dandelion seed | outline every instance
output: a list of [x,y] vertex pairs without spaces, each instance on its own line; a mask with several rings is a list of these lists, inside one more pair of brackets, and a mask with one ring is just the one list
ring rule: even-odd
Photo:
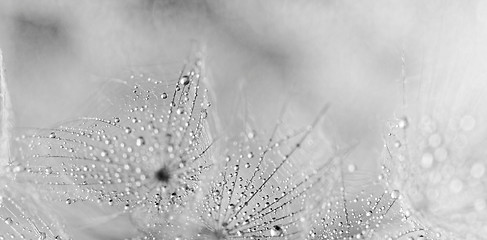
[[316,209],[311,209],[308,218],[310,218],[311,226],[306,239],[311,240],[329,239],[333,240],[350,239],[422,239],[437,239],[435,238],[430,238],[431,234],[415,222],[408,218],[401,208],[401,204],[399,200],[400,194],[398,190],[387,191],[384,187],[375,183],[367,184],[360,192],[348,192],[342,176],[342,186],[330,197],[322,198],[319,203]]
[[[487,115],[485,109],[482,104],[487,86],[483,84],[483,80],[476,77],[475,72],[468,71],[470,75],[466,76],[462,75],[454,79],[434,71],[419,82],[421,86],[404,106],[401,115],[407,117],[407,127],[403,127],[403,118],[393,120],[389,127],[387,136],[385,140],[383,176],[388,185],[401,191],[406,209],[426,227],[440,233],[444,239],[484,239],[487,234],[487,209],[475,205],[486,199],[487,179],[483,173],[483,166],[487,157],[484,149],[486,128],[484,123]],[[456,72],[450,68],[449,73]]]
[[88,201],[116,206],[127,211],[136,208],[144,212],[156,212],[165,213],[184,207],[188,199],[198,188],[201,174],[211,165],[206,156],[211,140],[207,128],[207,110],[209,106],[206,90],[201,89],[200,82],[203,78],[203,69],[201,64],[197,66],[193,63],[184,68],[171,93],[164,82],[145,75],[133,76],[130,81],[111,81],[108,90],[118,89],[117,95],[122,93],[123,97],[111,97],[107,108],[96,117],[84,117],[80,119],[66,122],[53,129],[37,130],[32,134],[26,134],[16,139],[19,146],[17,161],[11,164],[10,168],[19,182],[33,182],[39,190],[45,192],[46,199],[61,201],[71,204],[82,201]]
[[[339,157],[331,154],[331,148],[328,142],[319,139],[314,141],[308,141],[318,121],[317,119],[312,126],[300,131],[282,137],[277,126],[268,140],[254,136],[250,137],[245,133],[233,141],[229,140],[228,145],[224,152],[225,160],[204,191],[202,196],[191,213],[188,221],[195,226],[188,239],[302,239],[303,214],[305,210],[305,199],[319,193],[326,193],[335,180],[334,175]],[[306,151],[309,142],[313,142],[322,149],[327,149],[328,157],[323,157],[316,167]]]

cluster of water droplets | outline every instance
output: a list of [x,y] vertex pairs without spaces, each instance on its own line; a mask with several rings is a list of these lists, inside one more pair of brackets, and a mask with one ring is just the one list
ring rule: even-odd
[[354,173],[342,173],[341,179],[341,183],[328,198],[324,198],[317,202],[315,207],[311,209],[309,217],[311,226],[306,239],[343,239],[347,240],[358,239],[378,239],[397,240],[395,239],[413,240],[438,239],[419,223],[412,218],[410,212],[404,210],[400,201],[401,193],[396,189],[390,190],[380,182],[372,182],[361,185],[357,191],[355,184],[346,184],[345,179]]
[[[306,201],[310,196],[318,197],[325,196],[334,184],[335,178],[333,174],[337,172],[338,155],[332,151],[330,144],[327,140],[316,136],[315,128],[325,111],[319,117],[311,126],[302,129],[284,132],[279,123],[267,137],[263,132],[252,130],[244,131],[238,136],[234,137],[228,136],[218,141],[215,156],[215,166],[212,170],[211,175],[204,184],[198,198],[188,210],[183,221],[172,230],[155,228],[150,234],[151,238],[165,239],[192,239],[302,239],[306,213]],[[320,149],[320,153],[317,158],[312,158],[310,151]]]
[[483,130],[476,129],[477,119],[471,115],[467,115],[452,118],[445,120],[426,115],[399,118],[393,125],[386,142],[385,165],[383,165],[384,176],[390,184],[401,189],[405,197],[405,206],[415,213],[426,225],[442,234],[445,239],[455,239],[462,236],[468,239],[482,239],[487,232],[485,225],[487,219],[486,196],[485,191],[487,184],[485,174],[485,153],[479,145],[483,142],[478,134]]
[[7,169],[17,182],[34,185],[48,201],[60,201],[69,205],[81,201],[87,201],[116,208],[137,214],[137,218],[156,213],[165,214],[159,218],[174,217],[174,211],[184,207],[199,186],[200,176],[211,164],[207,155],[211,142],[208,130],[208,110],[210,103],[205,89],[200,88],[200,83],[203,79],[203,62],[199,59],[184,66],[179,77],[173,75],[171,79],[158,80],[145,74],[133,75],[127,80],[110,80],[104,87],[104,92],[113,92],[115,96],[106,96],[108,106],[102,106],[96,117],[87,117],[65,122],[54,128],[48,129],[35,129],[17,138],[15,142],[17,156]]
[[0,184],[0,239],[71,239],[64,230],[61,217],[45,210],[48,203],[63,203],[70,207],[83,202],[114,209],[121,213],[127,213],[140,233],[135,239],[213,240],[236,239],[304,239],[308,240],[331,239],[335,240],[368,239],[406,240],[480,239],[487,234],[485,223],[487,219],[485,153],[482,149],[485,118],[472,113],[453,114],[446,121],[442,114],[423,114],[428,111],[405,115],[392,122],[385,138],[382,171],[379,178],[352,185],[349,180],[363,176],[355,164],[343,165],[352,148],[337,147],[319,127],[327,106],[311,124],[300,129],[288,128],[282,124],[283,115],[269,134],[247,122],[244,129],[238,136],[222,135],[218,140],[212,139],[213,130],[207,91],[201,87],[205,77],[204,62],[199,58],[186,64],[179,74],[162,80],[148,74],[135,74],[126,79],[111,79],[102,87],[103,97],[90,112],[91,116],[64,122],[53,128],[25,130],[12,144],[13,154],[7,166],[2,166]]

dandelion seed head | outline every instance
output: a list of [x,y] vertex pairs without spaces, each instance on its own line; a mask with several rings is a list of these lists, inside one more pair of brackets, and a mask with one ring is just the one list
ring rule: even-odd
[[186,64],[178,79],[176,75],[169,77],[176,80],[160,80],[156,77],[147,74],[135,75],[128,80],[111,80],[104,89],[105,100],[98,104],[103,109],[89,114],[96,117],[83,117],[79,119],[65,122],[52,129],[38,129],[18,137],[16,143],[19,147],[16,160],[9,168],[19,182],[34,183],[40,191],[48,193],[45,198],[70,204],[86,201],[113,206],[131,212],[138,208],[142,208],[141,212],[150,213],[164,213],[170,219],[170,213],[185,206],[189,197],[197,191],[201,175],[212,164],[206,155],[210,147],[211,138],[208,131],[208,109],[210,105],[206,91],[201,86],[204,72],[201,65],[197,66],[193,63]]
[[[215,153],[215,165],[208,174],[210,176],[199,190],[198,197],[187,210],[178,221],[172,222],[171,230],[161,229],[160,225],[156,225],[150,230],[150,234],[156,238],[205,239],[211,240],[230,239],[265,239],[269,238],[286,239],[299,239],[302,234],[301,226],[304,222],[305,199],[327,192],[334,181],[333,177],[336,172],[336,158],[330,157],[332,153],[331,147],[327,139],[323,139],[317,132],[316,126],[304,128],[292,131],[284,131],[279,124],[269,136],[255,130],[242,132],[239,136],[234,137],[228,136],[218,142]],[[329,154],[316,159],[313,149],[319,149]]]
[[[269,238],[286,239],[300,239],[303,233],[302,227],[307,198],[320,195],[319,193],[326,193],[336,179],[332,177],[336,171],[336,159],[329,156],[333,154],[328,141],[310,136],[314,131],[318,131],[313,127],[308,127],[285,135],[279,130],[273,132],[272,136],[266,140],[261,134],[251,134],[245,133],[235,139],[230,138],[224,141],[223,158],[213,177],[206,186],[201,197],[197,203],[193,214],[188,217],[195,224],[196,232],[195,236],[200,236],[204,239],[228,239],[232,238],[243,239],[265,239]],[[305,149],[314,144],[328,150],[328,155],[314,161],[309,149]]]

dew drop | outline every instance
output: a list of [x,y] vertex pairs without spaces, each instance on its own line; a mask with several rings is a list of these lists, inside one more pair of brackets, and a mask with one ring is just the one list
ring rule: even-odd
[[351,172],[351,173],[356,171],[356,165],[352,164],[349,164],[347,168],[348,171]]
[[404,129],[408,127],[409,123],[408,124],[408,119],[405,117],[404,117],[400,119],[398,123],[398,127],[402,129]]
[[397,190],[393,190],[391,193],[391,197],[394,199],[395,199],[399,198],[400,194],[401,193]]
[[142,137],[138,137],[136,140],[136,145],[139,146],[143,146],[145,143],[145,139],[141,136]]
[[5,224],[9,225],[13,224],[13,222],[12,218],[8,217],[4,219]]
[[184,108],[178,108],[176,112],[178,115],[179,113],[179,115],[184,113]]
[[183,76],[182,76],[179,82],[180,84],[184,85],[188,85],[190,83],[190,79],[189,76],[185,75]]
[[278,225],[274,225],[270,231],[270,235],[273,237],[283,236],[283,229]]
[[253,139],[255,136],[256,135],[254,130],[252,130],[248,132],[247,136],[249,139]]
[[39,232],[39,235],[38,240],[43,240],[47,239],[47,234],[44,232]]

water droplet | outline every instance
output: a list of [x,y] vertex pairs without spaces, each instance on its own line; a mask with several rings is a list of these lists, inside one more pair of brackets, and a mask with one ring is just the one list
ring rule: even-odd
[[247,136],[249,139],[253,139],[255,136],[256,135],[254,130],[250,130],[247,135]]
[[271,228],[270,233],[270,235],[273,237],[283,236],[283,230],[279,225],[275,225]]
[[43,240],[47,239],[47,234],[44,232],[39,232],[39,235],[38,240]]
[[401,193],[397,190],[393,190],[391,193],[391,198],[395,199],[399,198],[400,194]]
[[348,171],[351,172],[351,173],[356,171],[356,165],[352,164],[349,164],[347,168]]
[[401,118],[400,118],[398,123],[398,127],[402,129],[404,129],[408,127],[409,123],[407,118],[405,117]]
[[12,218],[8,217],[4,219],[5,224],[9,225],[13,224],[13,222]]
[[144,137],[141,136],[136,139],[136,144],[137,146],[141,146],[145,144],[145,140]]
[[176,113],[180,115],[184,113],[184,108],[180,107],[182,108],[178,108],[176,112]]
[[188,85],[190,82],[190,80],[189,76],[185,75],[183,76],[182,76],[179,83],[183,85]]

